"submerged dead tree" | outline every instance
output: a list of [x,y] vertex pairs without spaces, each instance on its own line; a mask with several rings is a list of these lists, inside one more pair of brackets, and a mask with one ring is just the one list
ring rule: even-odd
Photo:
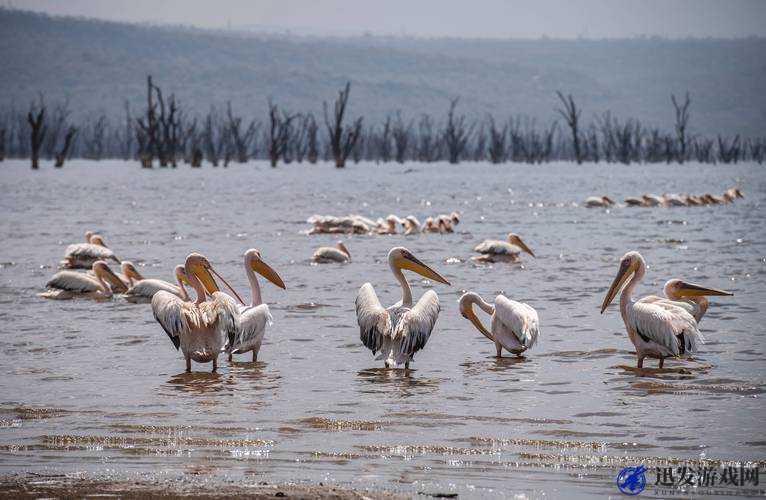
[[572,136],[573,147],[575,158],[578,164],[582,164],[583,158],[580,141],[579,122],[581,111],[577,108],[575,103],[571,94],[566,97],[559,91],[556,92],[565,109],[557,108],[557,112],[563,117],[570,129]]
[[413,124],[411,120],[406,126],[401,118],[401,113],[397,110],[396,120],[392,132],[393,137],[396,163],[404,163],[407,152],[409,147]]
[[242,117],[234,115],[232,109],[230,100],[227,103],[227,126],[229,130],[229,134],[236,157],[237,163],[247,163],[250,149],[260,127],[260,123],[256,123],[253,119],[248,125],[246,129],[242,131]]
[[675,127],[676,137],[678,144],[677,159],[678,163],[683,163],[687,158],[688,145],[687,130],[689,119],[689,107],[691,102],[689,94],[687,91],[683,104],[679,104],[676,99],[675,95],[671,94],[671,99],[675,112]]
[[147,75],[147,106],[144,117],[136,119],[136,137],[139,148],[139,158],[143,168],[152,168],[153,159],[156,155],[159,142],[158,120],[156,114],[157,108],[157,104],[154,100],[154,88],[151,75]]
[[443,139],[448,153],[448,159],[450,163],[455,164],[459,162],[460,158],[465,150],[469,139],[473,132],[475,124],[468,127],[465,125],[466,117],[463,115],[455,118],[455,110],[460,98],[455,98],[451,100],[447,118],[447,121],[443,135]]
[[45,122],[45,115],[46,107],[41,94],[39,100],[39,105],[35,105],[34,102],[30,105],[30,109],[27,115],[27,121],[30,127],[31,169],[39,169],[39,158],[40,150],[46,135],[47,129]]
[[490,161],[494,164],[502,163],[506,161],[508,156],[508,151],[507,142],[509,125],[508,121],[502,129],[498,129],[494,117],[490,115],[488,118],[489,126],[489,147],[488,149]]
[[326,100],[323,104],[325,124],[327,128],[331,151],[337,168],[344,168],[346,160],[353,149],[359,137],[362,126],[362,117],[357,118],[352,126],[346,127],[344,124],[344,118],[347,106],[350,90],[350,82],[347,82],[346,87],[339,92],[339,96],[334,105],[334,110],[332,123],[328,115],[328,108]]
[[78,130],[75,126],[69,126],[65,134],[64,139],[64,143],[60,151],[56,154],[55,161],[55,167],[59,168],[63,167],[65,161],[69,156],[76,135]]
[[284,111],[280,112],[277,105],[269,101],[269,116],[270,124],[268,138],[268,152],[271,166],[276,167],[279,160],[285,154],[291,135],[292,122],[299,115],[291,115]]

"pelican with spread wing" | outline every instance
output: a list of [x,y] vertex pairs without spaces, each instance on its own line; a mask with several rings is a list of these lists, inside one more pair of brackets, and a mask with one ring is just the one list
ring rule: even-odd
[[269,281],[280,288],[285,289],[285,284],[279,275],[267,264],[262,260],[260,252],[256,249],[248,249],[244,255],[244,261],[245,271],[251,287],[252,300],[250,306],[238,306],[239,318],[239,326],[234,340],[227,349],[230,362],[233,354],[242,354],[252,351],[252,359],[255,363],[265,335],[266,326],[272,324],[273,320],[268,307],[262,300],[261,290],[256,273],[262,276]]
[[402,288],[402,299],[388,309],[382,306],[371,284],[367,282],[361,287],[356,300],[356,310],[362,343],[375,354],[379,353],[376,359],[384,360],[387,368],[403,366],[407,369],[416,352],[424,348],[429,339],[440,310],[438,295],[432,290],[427,290],[417,303],[413,305],[412,292],[402,270],[409,270],[429,279],[448,285],[448,281],[418,259],[408,249],[401,247],[395,247],[388,252],[389,267]]
[[[646,357],[659,359],[659,368],[663,367],[664,359],[670,357],[684,357],[697,352],[698,344],[705,342],[699,331],[693,308],[689,302],[672,300],[652,295],[633,301],[631,295],[646,273],[646,263],[638,252],[630,251],[621,258],[619,270],[603,301],[601,309],[602,314],[620,291],[620,310],[628,335],[636,350],[638,368],[643,368],[643,361]],[[698,287],[695,292],[697,296],[706,295],[720,295],[720,291]]]
[[[217,371],[217,358],[226,345],[234,342],[239,323],[239,314],[236,302],[228,295],[220,291],[213,275],[219,278],[242,303],[237,293],[231,287],[214,269],[206,257],[193,252],[186,259],[184,267],[189,282],[197,296],[195,301],[185,301],[178,296],[163,290],[154,294],[151,303],[154,316],[168,336],[177,350],[180,348],[186,360],[186,371],[190,373],[192,360],[198,363],[213,362],[212,371]],[[210,294],[210,300],[206,302],[206,294]]]
[[[512,353],[519,356],[530,348],[536,343],[539,336],[539,321],[537,311],[527,304],[511,300],[501,294],[496,296],[493,305],[486,302],[476,293],[467,292],[459,300],[459,308],[462,316],[472,322],[481,333],[495,344],[497,357],[501,357],[503,348]],[[474,304],[491,316],[491,331],[487,330],[477,316],[473,308]]]
[[527,253],[533,257],[536,257],[533,252],[517,234],[509,233],[506,241],[496,240],[485,240],[473,249],[482,255],[472,257],[472,260],[480,262],[518,262],[522,251]]

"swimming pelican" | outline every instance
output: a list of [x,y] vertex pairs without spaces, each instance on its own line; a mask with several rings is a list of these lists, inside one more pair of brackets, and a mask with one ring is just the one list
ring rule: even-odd
[[[458,212],[454,211],[450,215],[443,214],[439,215],[435,220],[444,220],[448,224],[451,229],[453,225],[456,225],[460,223],[460,217]],[[448,231],[451,232],[453,231]]]
[[744,198],[744,196],[742,192],[739,188],[735,188],[734,187],[727,189],[726,193],[733,199],[736,198]]
[[699,323],[709,307],[709,301],[705,296],[733,296],[733,293],[721,290],[705,287],[678,279],[670,279],[664,286],[663,290],[666,298],[672,301],[685,303],[689,304],[689,311],[698,323]]
[[638,207],[644,206],[645,201],[641,198],[629,197],[624,200],[626,206],[640,206]]
[[[459,300],[459,309],[463,317],[471,321],[482,334],[495,343],[496,349],[496,356],[500,358],[503,347],[510,352],[519,356],[535,344],[539,335],[539,321],[537,312],[529,305],[511,300],[502,295],[497,295],[493,305],[486,302],[477,294],[473,292],[467,292]],[[486,329],[473,310],[473,304],[477,305],[485,312],[491,316],[491,332]]]
[[64,259],[61,263],[62,267],[70,269],[79,268],[90,268],[95,261],[100,260],[112,260],[120,264],[120,260],[115,256],[113,251],[108,248],[100,235],[91,235],[89,239],[89,243],[82,243],[70,245],[66,248]]
[[441,217],[437,219],[437,225],[440,234],[449,233],[453,233],[454,231],[451,220],[450,218],[441,218]]
[[585,207],[590,208],[605,208],[611,206],[616,204],[612,199],[607,196],[598,197],[596,196],[591,196],[585,199]]
[[342,241],[338,241],[335,247],[319,247],[314,253],[312,258],[315,262],[320,263],[339,262],[344,263],[350,260],[351,256],[349,251]]
[[417,234],[421,232],[421,225],[418,219],[412,215],[408,215],[404,220],[405,231],[405,235]]
[[439,232],[439,228],[432,217],[428,216],[425,220],[422,228],[422,232],[430,233]]
[[630,251],[621,258],[619,270],[604,299],[601,309],[602,314],[624,286],[620,298],[620,310],[629,338],[636,348],[637,368],[643,368],[643,359],[647,357],[659,359],[659,368],[663,367],[664,359],[668,357],[682,357],[696,352],[698,343],[704,343],[704,339],[699,331],[697,322],[690,312],[688,304],[673,301],[655,296],[649,296],[635,301],[631,300],[633,291],[645,275],[646,265],[642,256],[638,252]]
[[190,284],[183,265],[179,265],[175,267],[174,272],[178,286],[160,279],[144,279],[130,262],[125,261],[122,264],[123,271],[130,280],[132,284],[124,294],[125,299],[132,303],[149,302],[157,292],[163,290],[179,297],[185,301],[190,301],[189,296],[183,284],[191,285]]
[[703,203],[699,196],[692,195],[687,195],[683,198],[687,206],[698,206],[703,205]]
[[389,267],[402,288],[402,299],[388,308],[383,308],[371,284],[366,282],[360,289],[356,301],[356,310],[362,343],[375,354],[380,352],[376,359],[384,359],[386,368],[404,366],[406,370],[410,365],[415,353],[426,346],[440,310],[438,296],[433,290],[426,291],[417,303],[413,306],[411,289],[402,271],[409,270],[429,279],[449,285],[448,281],[418,259],[408,249],[401,247],[394,247],[388,253]]
[[379,221],[379,228],[375,231],[379,234],[397,234],[397,223],[404,225],[404,220],[395,215],[391,214],[383,220]]
[[[212,370],[216,372],[218,355],[227,344],[232,345],[238,329],[239,315],[236,302],[227,294],[221,293],[215,280],[213,274],[225,284],[244,305],[236,292],[214,269],[206,257],[197,253],[192,253],[186,259],[184,267],[190,284],[197,294],[195,302],[184,300],[173,294],[163,290],[156,293],[152,298],[151,305],[155,319],[159,322],[177,350],[180,348],[185,358],[187,372],[191,372],[191,360],[200,363],[213,362]],[[211,301],[206,301],[206,293],[211,294]]]
[[78,297],[98,299],[112,298],[114,288],[118,293],[126,290],[121,287],[122,281],[115,275],[104,261],[97,261],[92,264],[93,275],[66,270],[57,272],[46,284],[47,291],[39,294],[39,297],[58,300],[66,300]]
[[662,202],[662,206],[667,207],[676,207],[687,206],[687,202],[679,195],[675,194],[670,194],[664,193],[661,197]]
[[647,207],[653,207],[662,206],[663,202],[661,198],[655,195],[647,194],[642,195],[643,202],[644,202],[642,206]]
[[239,316],[239,326],[234,340],[228,350],[230,362],[233,354],[242,354],[252,351],[252,361],[256,362],[257,358],[265,333],[266,326],[272,324],[273,320],[267,304],[263,303],[260,286],[255,273],[259,274],[278,287],[285,289],[285,284],[276,272],[262,260],[260,252],[256,249],[250,249],[244,253],[244,263],[246,272],[251,288],[252,298],[250,306],[238,306]]
[[472,260],[483,262],[518,262],[520,257],[520,252],[523,251],[535,258],[535,255],[519,236],[513,233],[508,233],[507,241],[493,240],[485,240],[474,248],[474,251],[481,253],[482,255],[472,257]]

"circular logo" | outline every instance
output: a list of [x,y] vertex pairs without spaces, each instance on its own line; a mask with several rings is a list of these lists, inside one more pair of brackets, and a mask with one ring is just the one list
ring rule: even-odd
[[642,464],[638,467],[624,467],[617,476],[616,483],[620,491],[624,494],[630,496],[634,496],[639,494],[645,489],[646,483],[646,479],[645,475],[646,469]]

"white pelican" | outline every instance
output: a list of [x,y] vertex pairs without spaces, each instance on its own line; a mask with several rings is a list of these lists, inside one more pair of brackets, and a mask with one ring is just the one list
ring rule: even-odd
[[386,368],[397,367],[403,365],[407,369],[416,352],[425,347],[440,311],[438,296],[433,290],[426,291],[414,307],[411,289],[401,269],[412,271],[432,280],[449,285],[447,280],[416,258],[410,251],[402,247],[394,247],[388,253],[389,267],[402,288],[402,300],[386,309],[382,306],[371,284],[366,282],[360,289],[356,301],[356,310],[362,343],[375,354],[380,352],[376,359],[384,359]]
[[439,228],[434,219],[430,216],[425,219],[422,229],[422,232],[431,233],[440,232]]
[[[184,268],[190,284],[197,294],[195,302],[186,301],[171,293],[164,291],[157,292],[152,298],[151,305],[155,319],[159,322],[177,350],[180,348],[186,360],[186,371],[191,372],[191,360],[200,363],[213,362],[212,370],[216,372],[218,355],[227,344],[233,343],[238,327],[239,314],[236,303],[229,295],[220,292],[217,284],[212,274],[218,277],[234,294],[239,299],[238,295],[231,287],[213,268],[205,256],[193,252],[186,259]],[[211,295],[211,301],[205,301],[207,292]]]
[[687,195],[683,197],[683,198],[687,206],[699,206],[704,204],[700,198],[700,197],[693,195]]
[[459,212],[454,211],[448,215],[442,214],[437,217],[437,221],[439,220],[443,220],[451,227],[460,223]]
[[662,206],[667,207],[678,207],[687,206],[687,202],[678,194],[672,194],[664,193],[661,197],[662,202]]
[[507,241],[493,240],[485,240],[474,248],[474,251],[481,253],[482,255],[472,257],[472,260],[483,262],[519,262],[520,252],[523,251],[535,258],[535,255],[519,236],[513,233],[508,233]]
[[100,235],[91,235],[88,243],[82,243],[70,245],[66,248],[64,259],[61,263],[62,267],[71,269],[78,268],[90,268],[95,261],[100,260],[112,260],[120,264],[120,260],[115,256],[113,251],[108,248]]
[[159,279],[146,279],[141,276],[132,264],[126,261],[122,263],[123,271],[130,280],[132,284],[124,294],[124,298],[132,303],[149,302],[157,292],[163,290],[179,297],[185,301],[191,300],[183,284],[190,284],[183,265],[179,265],[175,267],[174,272],[178,285]]
[[727,189],[726,193],[733,199],[736,198],[744,198],[744,196],[742,192],[739,188],[735,188],[734,187]]
[[404,220],[405,231],[405,235],[417,234],[421,232],[421,225],[418,219],[412,215],[408,215]]
[[315,262],[320,263],[339,262],[343,263],[347,262],[352,258],[349,251],[342,241],[338,241],[334,247],[319,247],[314,253],[312,258]]
[[[650,296],[635,301],[631,300],[632,293],[645,274],[647,264],[638,252],[630,251],[621,258],[619,270],[603,301],[601,309],[602,314],[624,285],[620,298],[620,310],[628,335],[636,350],[638,368],[643,368],[643,359],[647,357],[659,359],[659,368],[663,367],[664,359],[668,357],[682,357],[696,352],[698,343],[704,343],[704,339],[699,331],[697,322],[691,312],[689,303],[673,301],[662,297]],[[717,294],[717,290],[709,290],[701,287],[696,292],[700,294]]]
[[624,200],[626,206],[640,206],[638,207],[644,206],[645,201],[641,198],[629,197]]
[[383,220],[379,221],[379,228],[375,231],[379,234],[397,234],[397,224],[401,224],[404,225],[404,221],[395,215],[391,214]]
[[92,264],[93,275],[66,270],[57,272],[46,284],[47,291],[37,295],[49,299],[65,300],[80,297],[98,299],[106,299],[113,296],[113,287],[117,291],[124,291],[121,280],[115,275],[104,261],[97,261]]
[[607,196],[603,196],[599,197],[595,196],[591,196],[586,199],[584,204],[586,208],[605,208],[611,206],[616,204],[612,199]]
[[439,233],[441,234],[454,232],[452,225],[451,219],[447,218],[437,218],[437,225]]
[[705,193],[707,194],[702,195],[703,200],[705,200],[707,204],[708,204],[718,205],[726,202],[723,199],[713,195],[709,193]]
[[664,286],[663,290],[666,298],[672,301],[685,303],[689,304],[689,311],[698,323],[699,323],[709,307],[709,301],[705,296],[733,296],[733,293],[721,290],[705,287],[678,279],[670,279]]
[[[482,334],[495,343],[497,357],[501,357],[502,348],[519,356],[535,344],[539,335],[539,321],[537,311],[527,304],[511,300],[502,295],[497,295],[493,305],[486,302],[477,294],[473,292],[467,292],[459,300],[459,307],[461,315],[472,322]],[[473,304],[477,305],[485,312],[491,316],[491,332],[486,329],[473,310]]]
[[655,207],[662,206],[663,200],[659,197],[655,195],[647,194],[642,195],[643,202],[644,202],[642,206],[647,207]]
[[252,298],[250,306],[238,306],[239,316],[239,326],[234,340],[227,350],[229,354],[229,361],[232,361],[232,354],[242,354],[252,351],[252,361],[256,362],[257,358],[265,333],[266,326],[272,324],[273,320],[267,304],[263,303],[260,286],[255,273],[259,274],[280,288],[285,289],[285,284],[276,272],[262,260],[260,252],[256,249],[248,249],[244,255],[244,262],[246,274],[250,283]]

